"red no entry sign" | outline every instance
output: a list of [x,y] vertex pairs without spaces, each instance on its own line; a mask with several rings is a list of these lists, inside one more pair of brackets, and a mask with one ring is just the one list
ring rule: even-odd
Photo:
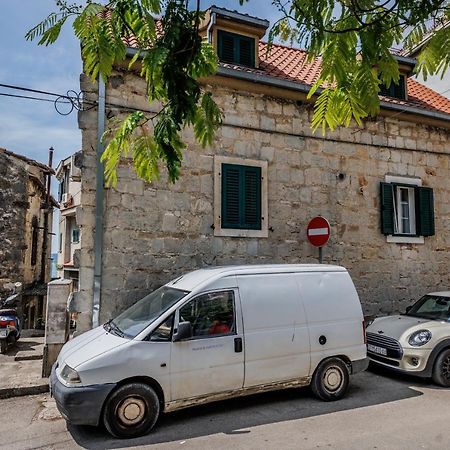
[[308,239],[312,245],[319,247],[324,246],[327,242],[330,236],[330,225],[327,219],[320,216],[315,216],[309,223],[307,227],[307,235]]

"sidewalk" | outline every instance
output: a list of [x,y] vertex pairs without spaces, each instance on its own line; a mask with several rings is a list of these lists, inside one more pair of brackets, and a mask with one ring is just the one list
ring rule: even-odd
[[16,346],[10,347],[6,355],[0,355],[0,399],[18,396],[31,395],[48,392],[48,378],[41,378],[43,347],[44,337],[23,337],[17,342]]

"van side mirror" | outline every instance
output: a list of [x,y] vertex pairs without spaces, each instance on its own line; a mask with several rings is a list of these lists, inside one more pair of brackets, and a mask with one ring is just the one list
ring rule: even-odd
[[406,313],[407,313],[411,310],[412,306],[407,306],[406,309]]
[[187,339],[192,337],[193,336],[193,332],[191,323],[188,321],[184,321],[186,322],[180,322],[178,325],[177,333],[175,335],[174,333],[173,342],[175,342]]

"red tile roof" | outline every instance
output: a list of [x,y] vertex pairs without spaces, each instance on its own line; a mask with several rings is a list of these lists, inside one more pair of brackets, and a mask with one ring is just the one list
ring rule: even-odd
[[[227,63],[220,63],[221,66],[240,71],[268,76],[300,83],[308,85],[312,85],[318,78],[320,74],[321,63],[319,58],[315,58],[312,62],[306,63],[307,55],[307,51],[278,44],[273,44],[269,52],[267,52],[268,43],[259,41],[259,50],[260,65],[259,69],[240,66]],[[408,78],[407,82],[408,100],[402,100],[384,96],[380,96],[381,100],[388,103],[412,107],[442,113],[450,114],[450,100],[413,79]],[[123,37],[124,42],[129,48],[137,48],[137,42],[134,36]],[[157,35],[161,35],[163,33],[161,20],[156,20]],[[109,10],[103,14],[110,15]]]
[[[309,85],[311,85],[319,78],[321,64],[319,58],[315,58],[312,62],[306,63],[307,51],[277,44],[274,43],[269,53],[267,53],[267,43],[259,42],[259,50],[260,66],[258,69],[245,67],[221,62],[221,66],[249,73],[259,74]],[[450,114],[450,100],[415,80],[409,77],[407,82],[408,92],[408,100],[401,100],[384,96],[379,96],[383,102],[418,108],[437,112]]]

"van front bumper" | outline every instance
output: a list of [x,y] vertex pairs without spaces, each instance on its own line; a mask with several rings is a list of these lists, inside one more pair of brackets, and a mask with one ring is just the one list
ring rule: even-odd
[[75,425],[86,425],[97,426],[99,423],[103,405],[106,398],[116,385],[112,384],[93,385],[82,387],[67,387],[60,382],[56,374],[56,363],[52,369],[50,380],[50,391],[56,402],[59,411],[65,420]]

